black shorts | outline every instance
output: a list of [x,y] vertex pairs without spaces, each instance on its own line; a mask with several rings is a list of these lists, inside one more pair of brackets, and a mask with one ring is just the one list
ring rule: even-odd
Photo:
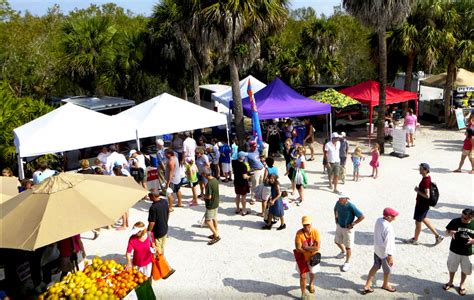
[[296,189],[298,190],[304,185],[301,184],[296,184]]
[[245,195],[249,193],[250,191],[250,189],[248,185],[244,186],[236,186],[238,185],[234,186],[234,190],[237,195]]
[[414,214],[414,220],[416,220],[418,222],[422,222],[426,217],[429,210],[429,206],[416,204]]
[[170,186],[174,193],[176,193],[180,190],[181,184],[182,183],[177,184],[171,183]]

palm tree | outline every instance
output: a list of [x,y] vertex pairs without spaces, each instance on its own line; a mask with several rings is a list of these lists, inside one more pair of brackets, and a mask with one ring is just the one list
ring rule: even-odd
[[[164,0],[155,6],[153,15],[150,21],[149,29],[153,40],[165,42],[161,44],[161,55],[168,60],[175,61],[184,69],[192,71],[193,85],[194,94],[193,99],[196,104],[200,105],[200,100],[199,81],[203,76],[209,72],[211,66],[210,57],[210,48],[211,44],[207,39],[208,36],[203,29],[204,23],[199,10],[200,6],[198,1],[175,0]],[[176,60],[177,56],[183,59]]]
[[100,77],[105,71],[110,69],[115,58],[116,54],[114,46],[117,36],[117,31],[108,18],[100,16],[86,17],[76,19],[72,19],[66,22],[63,28],[63,34],[61,43],[62,57],[67,75],[84,90],[90,94],[100,94],[102,91],[102,87],[99,82]]
[[431,10],[433,14],[434,26],[434,31],[438,39],[438,48],[443,55],[447,68],[447,72],[446,81],[444,89],[445,119],[447,128],[450,124],[451,110],[451,94],[457,70],[457,64],[466,58],[472,61],[472,54],[474,51],[474,8],[471,1],[467,0],[447,1],[449,0],[436,0],[431,5]]
[[287,8],[288,0],[256,0],[252,1],[238,0],[211,0],[202,2],[202,14],[207,22],[207,27],[208,41],[217,43],[215,45],[220,57],[221,64],[227,62],[229,65],[234,107],[235,124],[238,140],[243,142],[245,129],[244,128],[242,103],[240,94],[239,79],[239,67],[244,70],[250,67],[259,56],[260,52],[260,42],[263,37],[279,29],[285,24],[288,14]]
[[386,97],[387,73],[387,53],[386,30],[391,27],[402,23],[406,18],[410,12],[414,0],[344,0],[343,4],[346,10],[358,19],[362,23],[367,26],[372,27],[377,34],[378,38],[379,54],[379,72],[380,94],[378,110],[377,129],[377,141],[380,146],[381,153],[384,153],[384,121],[383,117],[386,109],[385,105]]
[[301,38],[302,52],[313,59],[315,71],[314,73],[315,77],[314,82],[308,82],[311,83],[321,83],[321,77],[325,77],[330,81],[338,80],[341,70],[341,66],[336,55],[338,48],[338,42],[339,38],[337,29],[334,24],[323,18],[319,19],[314,18],[302,31]]

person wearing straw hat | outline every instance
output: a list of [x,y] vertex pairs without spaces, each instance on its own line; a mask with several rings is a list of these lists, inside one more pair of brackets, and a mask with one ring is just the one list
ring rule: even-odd
[[392,208],[385,208],[383,211],[383,217],[380,217],[376,222],[374,228],[374,262],[372,267],[369,272],[366,283],[364,287],[363,294],[375,292],[371,286],[376,273],[382,267],[384,275],[383,278],[383,283],[381,288],[389,292],[394,292],[397,290],[389,284],[389,280],[394,263],[393,257],[395,250],[395,234],[391,223],[394,221],[399,214],[399,212]]
[[303,228],[297,231],[295,239],[295,248],[294,253],[297,264],[297,270],[300,275],[300,286],[302,295],[302,299],[306,297],[306,273],[309,273],[309,290],[312,295],[315,291],[314,280],[315,274],[319,271],[320,267],[319,263],[315,265],[311,266],[310,262],[313,256],[320,252],[320,236],[318,231],[314,228],[312,228],[312,218],[309,216],[302,216],[302,224]]

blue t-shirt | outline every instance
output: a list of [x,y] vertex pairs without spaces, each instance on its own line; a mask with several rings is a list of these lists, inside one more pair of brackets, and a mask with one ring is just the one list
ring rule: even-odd
[[237,160],[238,158],[238,150],[239,150],[237,145],[234,143],[231,145],[232,149],[232,154],[231,159],[233,160]]
[[354,221],[355,217],[359,218],[359,217],[363,215],[361,211],[353,204],[349,202],[345,205],[341,205],[338,200],[334,208],[335,212],[337,212],[338,220],[338,224],[342,227],[346,227]]
[[222,163],[230,163],[231,159],[232,150],[230,146],[227,144],[223,144],[219,149],[220,155],[220,159]]
[[253,152],[248,152],[247,159],[248,162],[251,169],[262,169],[263,167],[263,165],[260,159],[260,155],[257,149]]
[[270,168],[269,166],[267,169],[268,175],[274,175],[278,176],[278,168],[274,166]]

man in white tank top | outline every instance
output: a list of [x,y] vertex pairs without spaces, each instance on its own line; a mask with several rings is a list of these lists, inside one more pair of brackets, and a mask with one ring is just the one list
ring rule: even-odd
[[174,211],[173,210],[174,198],[174,193],[176,193],[178,200],[177,208],[182,206],[182,195],[180,189],[181,178],[181,174],[179,166],[179,161],[175,154],[174,150],[167,149],[165,153],[166,159],[167,157],[167,162],[165,171],[166,187],[166,192],[168,199],[170,212]]

